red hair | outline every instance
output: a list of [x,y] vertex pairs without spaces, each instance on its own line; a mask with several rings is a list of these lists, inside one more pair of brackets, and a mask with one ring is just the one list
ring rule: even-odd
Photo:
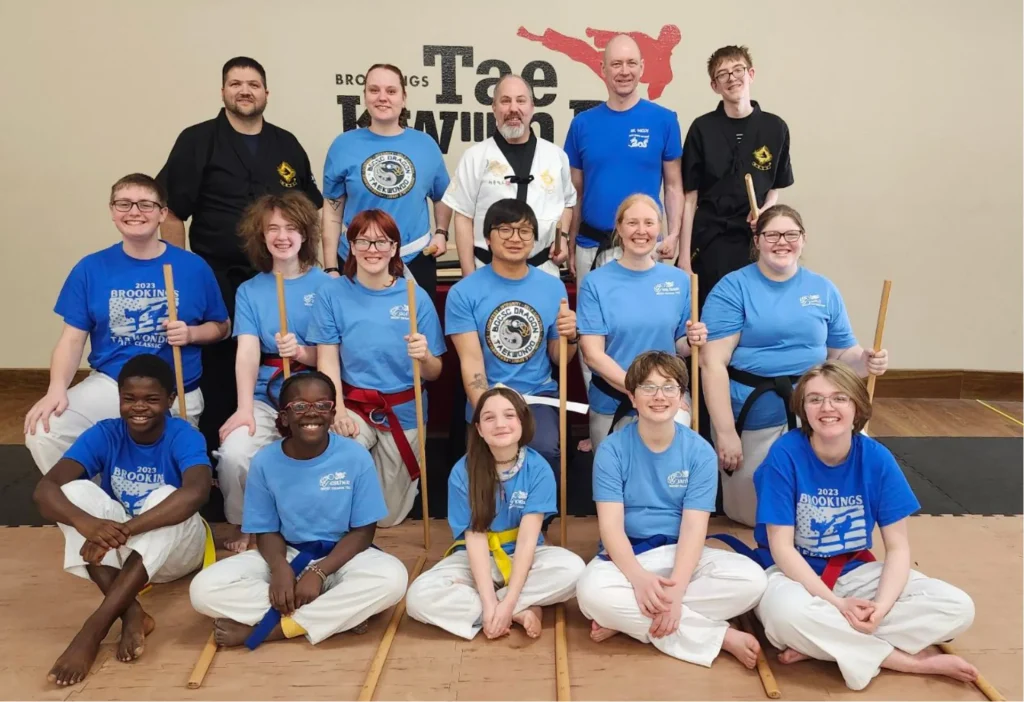
[[356,258],[354,254],[354,240],[373,226],[382,233],[396,245],[395,252],[389,263],[388,272],[397,279],[404,276],[404,265],[400,254],[401,244],[401,236],[395,220],[385,211],[378,209],[369,209],[358,213],[349,224],[347,231],[347,239],[349,243],[350,251],[344,265],[342,273],[351,280],[355,277],[357,267]]

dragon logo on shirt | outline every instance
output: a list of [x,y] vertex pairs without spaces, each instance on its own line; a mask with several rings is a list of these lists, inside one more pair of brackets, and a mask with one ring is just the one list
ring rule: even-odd
[[392,151],[385,151],[376,153],[364,161],[361,168],[363,182],[368,191],[377,196],[386,199],[397,199],[409,193],[415,184],[415,168],[412,162],[406,155]]
[[508,301],[500,305],[492,312],[487,321],[485,334],[488,348],[500,361],[513,364],[522,364],[531,359],[542,345],[544,336],[542,320],[536,309],[525,303],[518,301]]
[[502,179],[509,170],[509,166],[499,160],[488,160],[485,171]]
[[290,188],[295,187],[297,184],[296,176],[297,174],[294,168],[290,164],[283,160],[277,168],[277,172],[280,177],[280,182],[282,186]]
[[752,162],[752,166],[757,169],[763,171],[769,171],[772,167],[772,154],[766,145],[754,150],[753,155],[754,161]]

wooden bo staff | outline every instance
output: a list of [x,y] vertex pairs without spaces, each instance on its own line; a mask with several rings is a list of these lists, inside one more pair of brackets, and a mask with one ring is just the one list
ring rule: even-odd
[[[780,699],[782,695],[777,682],[767,660],[762,647],[759,646],[756,665],[756,669],[767,697],[774,700]],[[756,638],[755,630],[751,620],[751,615],[748,611],[738,618],[738,622],[740,629]]]
[[[889,280],[885,280],[883,286],[873,343],[873,351],[881,351],[884,329],[892,282]],[[869,373],[867,381],[867,387],[869,396],[869,400],[873,400],[873,398],[877,376]]]
[[[428,551],[430,547],[430,529],[427,486],[427,463],[425,441],[426,441],[423,411],[420,362],[413,358],[413,380],[415,399],[420,467],[420,486],[422,510],[424,547]],[[407,279],[408,307],[410,330],[410,335],[416,335],[418,331],[416,304],[416,290],[418,286],[413,280]]]
[[[277,297],[280,325],[280,333],[282,337],[288,334],[288,329],[284,289],[284,279],[282,273],[276,271],[275,275],[277,290]],[[290,359],[282,358],[283,375],[286,380],[291,374],[290,363]]]
[[759,216],[760,210],[757,200],[751,175],[748,172],[744,177],[750,211],[755,220]]
[[[690,384],[691,396],[691,427],[694,432],[699,432],[699,347],[691,347],[691,380]],[[698,301],[698,278],[697,274],[690,274],[691,320],[695,325],[699,320]]]
[[[568,343],[566,336],[559,335],[558,342],[559,384],[559,426],[560,462],[560,546],[568,549],[567,538],[567,383]],[[569,674],[566,632],[566,616],[564,603],[558,603],[555,612],[555,652],[556,674],[556,699],[561,702],[571,700],[571,683]],[[563,299],[560,306],[560,312],[568,308],[568,301]]]
[[[974,684],[988,699],[997,702],[1001,702],[1007,699],[990,683],[979,673]],[[948,643],[941,643],[937,646],[946,654],[958,656],[960,655],[952,645]]]

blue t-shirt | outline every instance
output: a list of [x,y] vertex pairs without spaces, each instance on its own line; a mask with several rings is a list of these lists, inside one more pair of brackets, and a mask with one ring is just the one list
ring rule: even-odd
[[141,512],[143,503],[150,492],[164,485],[180,488],[184,472],[194,466],[210,466],[204,437],[185,420],[168,416],[163,434],[155,443],[148,445],[138,444],[130,436],[127,424],[122,418],[103,419],[83,432],[63,457],[81,464],[89,478],[101,475],[101,488],[110,496],[122,504],[129,515],[136,516]]
[[630,539],[645,539],[660,535],[675,538],[679,536],[683,509],[714,512],[717,493],[717,458],[713,449],[703,438],[688,428],[673,422],[675,436],[669,448],[659,454],[651,451],[642,440],[637,422],[630,424],[602,441],[594,458],[593,471],[593,498],[595,502],[614,502],[623,504],[625,533]]
[[[891,452],[879,442],[860,433],[854,433],[850,453],[844,462],[834,467],[824,464],[816,455],[807,436],[797,429],[788,432],[773,443],[765,459],[755,472],[754,481],[757,498],[755,541],[762,546],[768,547],[767,525],[793,526],[795,546],[819,576],[831,556],[872,548],[872,533],[876,524],[883,528],[904,519],[920,509],[920,505]],[[843,574],[863,564],[852,560],[844,568]]]
[[[728,274],[716,284],[708,296],[702,314],[702,320],[708,328],[708,340],[712,341],[740,333],[740,339],[729,364],[736,369],[766,377],[801,375],[813,366],[826,360],[828,349],[847,349],[857,345],[842,297],[833,283],[826,278],[801,267],[793,277],[783,282],[773,281],[764,276],[755,263]],[[744,429],[757,429],[786,424],[785,405],[777,394],[770,392],[762,395],[753,405],[746,419]],[[754,388],[730,380],[730,391],[734,416],[738,417],[743,404]]]
[[243,534],[278,533],[289,543],[294,544],[312,541],[337,542],[352,529],[372,524],[388,515],[372,455],[354,440],[331,433],[327,449],[318,458],[299,460],[288,457],[282,450],[283,438],[260,449],[252,459],[245,488],[242,527]]
[[[324,169],[323,192],[325,200],[346,197],[343,220],[346,229],[356,214],[368,209],[383,209],[396,220],[403,246],[431,232],[427,200],[440,201],[449,184],[449,178],[439,146],[429,135],[415,129],[406,128],[397,136],[379,136],[366,127],[342,133],[336,138],[328,150]],[[339,242],[339,260],[345,260],[349,246],[346,236],[341,236]],[[403,258],[407,262],[418,254],[411,254]]]
[[[591,272],[585,279],[579,293],[578,310],[578,326],[581,334],[605,336],[605,352],[624,370],[643,352],[656,350],[676,354],[675,341],[686,335],[686,323],[690,318],[691,305],[689,276],[681,269],[660,263],[648,270],[640,272],[631,270],[614,261]],[[615,413],[618,403],[592,383],[587,391],[591,411],[609,415]]]
[[[123,244],[119,243],[82,258],[70,272],[58,297],[54,310],[70,326],[89,333],[91,349],[88,358],[90,367],[116,380],[125,362],[140,354],[157,354],[170,365],[173,361],[171,348],[166,342],[166,335],[162,325],[168,321],[167,300],[163,270],[164,263],[172,265],[177,297],[177,318],[192,327],[209,321],[223,322],[228,320],[228,313],[212,269],[200,256],[168,244],[163,254],[151,260],[135,259],[124,253]],[[187,392],[197,386],[202,373],[200,346],[188,345],[181,348],[184,382]]]
[[[330,280],[320,288],[307,338],[311,344],[340,344],[341,379],[346,386],[376,390],[386,394],[404,391],[413,387],[413,362],[408,353],[404,337],[410,333],[407,279],[397,280],[393,286],[380,290],[367,289],[355,279],[344,276]],[[447,350],[438,315],[427,292],[416,286],[417,330],[426,337],[429,351],[435,356],[440,356]],[[415,400],[394,406],[395,416],[405,429],[416,427]],[[423,396],[425,417],[427,409],[427,396],[424,391]]]
[[[447,296],[445,328],[448,335],[477,332],[483,354],[485,374],[490,387],[500,382],[522,394],[551,396],[557,393],[557,384],[552,378],[552,364],[547,352],[547,341],[558,338],[556,322],[561,300],[568,299],[566,288],[561,280],[529,266],[527,275],[517,281],[499,276],[489,264],[452,286]],[[467,422],[472,418],[472,407],[467,403]]]
[[[280,318],[277,303],[276,279],[273,273],[261,273],[239,286],[236,296],[234,336],[247,335],[259,337],[261,353],[277,354],[277,346],[274,335],[280,331]],[[298,344],[302,346],[312,345],[307,339],[307,333],[311,323],[318,289],[330,280],[330,276],[318,268],[313,268],[297,278],[284,280],[284,294],[289,333],[295,333]],[[268,382],[278,369],[261,364],[258,373],[254,395],[256,400],[273,405],[268,395]],[[276,400],[284,379],[279,372],[271,390]]]
[[[633,193],[645,193],[660,203],[663,162],[679,159],[683,152],[680,126],[675,112],[647,100],[640,100],[634,107],[622,112],[612,110],[604,103],[576,115],[569,126],[565,146],[570,166],[583,171],[584,179],[582,206],[582,220],[594,228],[609,232],[614,229],[616,209],[624,199]],[[576,241],[582,248],[595,248],[598,242],[579,234]]]
[[[553,472],[548,462],[535,450],[525,446],[523,464],[518,472],[505,482],[500,481],[495,499],[496,507],[495,516],[490,525],[489,532],[499,532],[519,527],[524,514],[542,514],[544,518],[556,514],[556,486]],[[464,456],[452,468],[448,483],[448,520],[455,540],[463,539],[471,523],[471,515],[466,457]],[[501,545],[503,550],[510,555],[514,553],[515,541]],[[543,544],[543,536],[539,534],[537,544]]]

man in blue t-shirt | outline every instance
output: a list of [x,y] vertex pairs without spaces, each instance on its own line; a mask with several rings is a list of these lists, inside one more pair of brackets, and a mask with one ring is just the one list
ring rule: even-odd
[[130,661],[142,654],[145,637],[156,625],[135,598],[148,582],[169,582],[189,574],[203,564],[205,551],[213,546],[198,510],[207,501],[212,482],[211,469],[202,435],[182,419],[168,417],[175,398],[173,371],[158,355],[137,355],[123,365],[118,378],[120,418],[103,420],[83,433],[58,463],[39,481],[33,497],[43,517],[57,522],[65,538],[64,570],[72,574],[94,581],[105,598],[51,669],[47,678],[61,687],[78,683],[88,675],[101,643],[116,619],[122,620],[117,653],[118,660]]
[[[143,174],[131,174],[120,179],[111,187],[110,213],[123,241],[85,257],[69,273],[53,310],[64,319],[64,326],[51,358],[49,391],[27,413],[24,424],[25,443],[42,473],[48,472],[82,433],[99,421],[118,416],[117,385],[115,381],[126,361],[140,354],[157,354],[168,363],[172,362],[172,346],[181,348],[185,402],[189,420],[196,426],[205,404],[199,385],[203,370],[200,347],[227,338],[230,328],[228,313],[212,270],[199,256],[161,241],[157,230],[168,214],[166,190],[155,179]],[[163,266],[172,266],[179,319],[170,323]],[[89,364],[93,373],[69,390],[83,355],[86,341],[90,342]]]
[[592,623],[591,638],[598,643],[620,632],[654,646],[671,657],[709,667],[723,648],[750,669],[755,666],[759,647],[754,636],[729,627],[728,620],[754,608],[764,590],[767,579],[759,566],[747,557],[703,545],[717,492],[717,458],[711,446],[692,430],[673,421],[689,381],[685,363],[674,354],[652,350],[637,357],[626,372],[625,388],[638,413],[638,421],[612,434],[598,447],[593,468],[593,494],[597,507],[601,542],[598,555],[588,566],[576,585],[579,608]]

